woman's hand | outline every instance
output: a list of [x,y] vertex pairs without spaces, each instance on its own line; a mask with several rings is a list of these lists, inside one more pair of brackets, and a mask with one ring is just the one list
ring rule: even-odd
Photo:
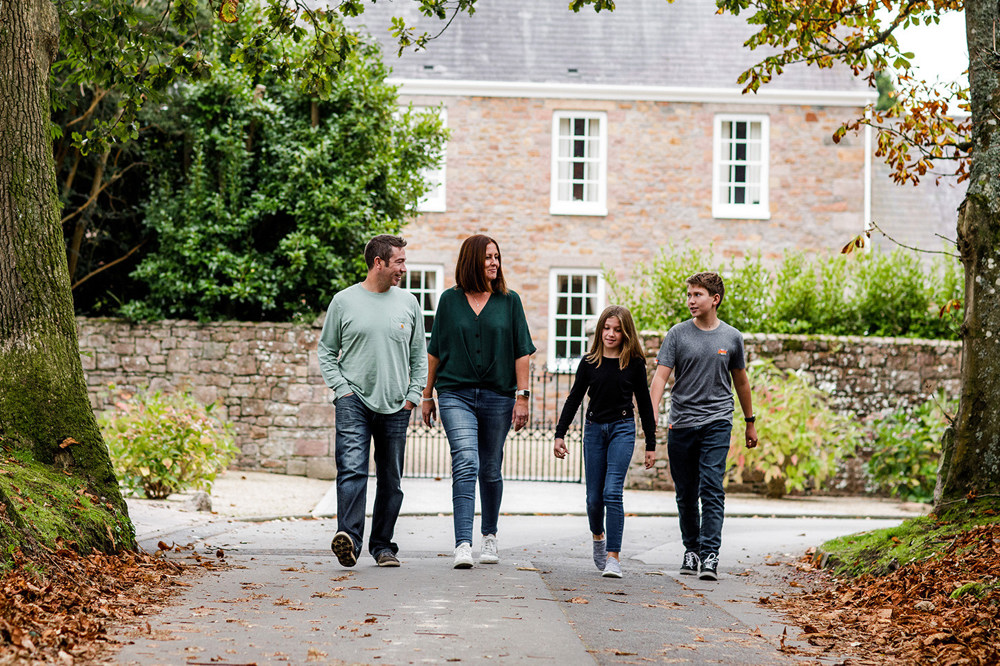
[[553,452],[555,457],[559,459],[564,459],[568,453],[568,449],[565,443],[564,438],[556,438],[555,440]]
[[655,451],[646,451],[644,463],[645,469],[650,469],[654,466],[656,459],[656,455]]
[[528,398],[519,395],[516,399],[512,415],[512,422],[515,432],[520,430],[527,424],[528,418]]
[[427,427],[432,427],[436,416],[436,404],[432,397],[429,399],[425,398],[421,401],[422,420]]

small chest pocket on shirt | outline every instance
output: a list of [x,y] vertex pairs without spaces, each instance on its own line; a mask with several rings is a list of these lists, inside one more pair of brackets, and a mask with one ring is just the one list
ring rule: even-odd
[[390,334],[394,340],[407,342],[410,340],[412,331],[412,323],[409,317],[396,317],[391,320],[390,329]]

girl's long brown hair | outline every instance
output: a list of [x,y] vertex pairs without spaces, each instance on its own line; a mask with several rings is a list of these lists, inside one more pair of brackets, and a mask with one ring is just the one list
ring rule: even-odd
[[623,337],[619,359],[620,370],[624,370],[629,364],[633,358],[643,359],[645,358],[632,315],[626,307],[618,305],[612,305],[605,308],[599,318],[590,350],[584,360],[599,366],[603,358],[605,349],[602,336],[603,329],[608,318],[615,317],[620,321]]
[[[502,257],[498,243],[492,238],[482,234],[477,234],[466,239],[461,246],[455,272],[455,282],[464,292],[489,292],[506,295],[508,291],[502,272]],[[499,264],[496,278],[490,282],[485,277],[485,263],[486,249],[491,242],[497,249]]]

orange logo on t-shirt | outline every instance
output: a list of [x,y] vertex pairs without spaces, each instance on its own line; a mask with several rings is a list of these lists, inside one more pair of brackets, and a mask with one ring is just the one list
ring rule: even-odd
[[726,349],[719,349],[718,352],[719,355],[727,355],[728,353]]

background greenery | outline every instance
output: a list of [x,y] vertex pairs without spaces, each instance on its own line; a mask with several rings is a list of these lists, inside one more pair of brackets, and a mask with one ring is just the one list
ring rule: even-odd
[[[175,71],[176,84],[157,94],[139,113],[131,141],[94,152],[73,143],[70,136],[106,127],[115,117],[119,97],[82,75],[68,56],[53,72],[54,131],[77,313],[88,315],[123,315],[130,318],[166,318],[286,320],[323,310],[334,292],[363,276],[362,245],[373,234],[398,231],[427,187],[421,172],[435,165],[447,134],[433,112],[418,114],[399,109],[395,89],[384,82],[388,74],[377,47],[350,33],[351,47],[321,78],[301,76],[290,63],[310,61],[315,44],[298,33],[264,40],[256,32],[265,10],[246,2],[240,23],[225,27],[195,13],[190,20],[200,26],[199,66]],[[165,63],[178,36],[167,30],[149,35],[147,48]],[[254,41],[254,61],[244,57],[245,41]]]
[[964,272],[958,259],[939,253],[929,262],[914,252],[900,249],[890,252],[855,253],[830,257],[809,257],[799,252],[787,252],[773,266],[766,265],[759,254],[733,259],[726,263],[714,259],[710,249],[668,247],[651,263],[639,265],[627,281],[619,280],[612,270],[604,272],[614,300],[630,309],[640,329],[665,330],[690,317],[686,304],[686,278],[699,271],[716,271],[724,276],[726,291],[718,316],[744,333],[767,333],[856,335],[957,340],[962,308],[953,307],[964,295]]

